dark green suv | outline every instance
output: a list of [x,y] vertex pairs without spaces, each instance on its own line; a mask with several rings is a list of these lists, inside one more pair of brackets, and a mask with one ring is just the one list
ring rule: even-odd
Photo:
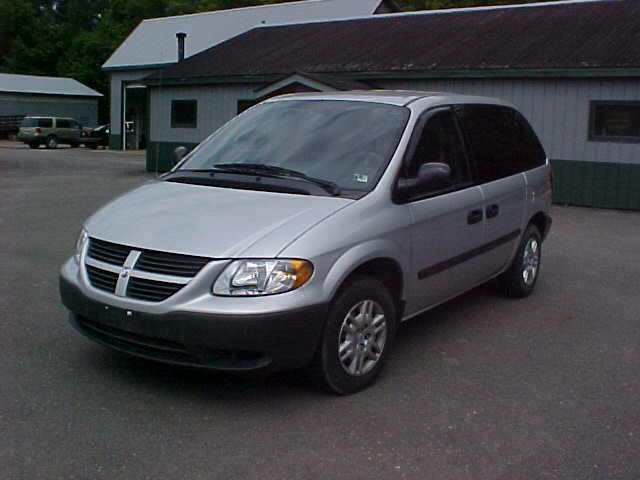
[[17,138],[34,149],[43,144],[49,149],[53,149],[57,148],[58,144],[68,144],[72,147],[76,147],[82,143],[82,126],[75,120],[70,118],[54,117],[40,117],[28,116],[23,119]]

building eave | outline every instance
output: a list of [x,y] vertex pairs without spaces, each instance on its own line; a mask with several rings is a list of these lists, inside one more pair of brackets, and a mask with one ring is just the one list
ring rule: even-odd
[[138,65],[125,65],[119,66],[101,67],[101,70],[106,72],[119,71],[127,71],[144,70],[164,68],[175,64],[178,62],[171,62],[167,63],[152,64]]
[[[434,79],[457,78],[565,78],[569,79],[600,78],[640,78],[640,68],[632,67],[628,68],[596,68],[574,69],[484,69],[462,70],[447,70],[416,72],[400,71],[341,72],[322,72],[338,77],[362,80],[391,79]],[[268,75],[244,75],[173,78],[146,80],[142,82],[148,86],[185,86],[238,83],[245,84],[273,82],[283,79],[283,74],[272,74]]]

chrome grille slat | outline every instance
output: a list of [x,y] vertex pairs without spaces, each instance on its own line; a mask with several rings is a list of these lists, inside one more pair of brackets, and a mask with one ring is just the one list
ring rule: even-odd
[[96,288],[113,293],[114,293],[118,278],[117,274],[103,270],[87,265],[86,267],[90,283]]
[[[93,238],[90,239],[85,262],[90,283],[96,288],[120,296],[155,302],[163,301],[182,289],[211,259],[210,258],[150,250],[139,249],[135,247],[117,244]],[[121,269],[130,271],[121,276]]]
[[132,247],[129,247],[91,238],[89,245],[88,256],[92,258],[116,265],[122,265],[126,259]]
[[154,300],[156,301],[163,300],[174,294],[181,289],[183,285],[160,282],[133,277],[129,281],[127,292],[127,296],[143,300]]

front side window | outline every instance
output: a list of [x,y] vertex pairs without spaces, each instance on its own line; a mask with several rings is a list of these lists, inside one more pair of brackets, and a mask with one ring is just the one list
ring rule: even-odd
[[173,100],[171,104],[171,128],[197,128],[197,100]]
[[[406,178],[415,178],[421,165],[427,163],[445,163],[451,170],[451,182],[453,188],[470,182],[470,175],[463,146],[453,114],[450,110],[434,113],[424,126],[412,157],[407,167]],[[426,190],[417,194],[430,194]]]
[[514,119],[514,111],[506,107],[487,105],[469,105],[455,109],[472,150],[479,183],[485,183],[512,175],[519,171],[518,163],[520,154],[517,139],[519,135]]
[[56,122],[56,128],[71,128],[71,123],[69,120],[65,119],[57,119]]
[[589,137],[589,141],[619,142],[632,143],[640,142],[640,102],[624,101],[593,101],[591,104]]
[[217,131],[200,145],[181,166],[179,170],[194,170],[213,169],[222,164],[247,164],[272,166],[301,172],[307,176],[334,183],[344,192],[368,192],[376,185],[396,149],[409,117],[408,108],[370,102],[326,100],[288,100],[261,104],[243,113]]

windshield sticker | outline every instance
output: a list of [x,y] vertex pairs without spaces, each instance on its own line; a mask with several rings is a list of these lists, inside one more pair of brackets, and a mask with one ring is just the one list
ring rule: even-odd
[[368,175],[354,173],[354,180],[359,183],[368,183]]

